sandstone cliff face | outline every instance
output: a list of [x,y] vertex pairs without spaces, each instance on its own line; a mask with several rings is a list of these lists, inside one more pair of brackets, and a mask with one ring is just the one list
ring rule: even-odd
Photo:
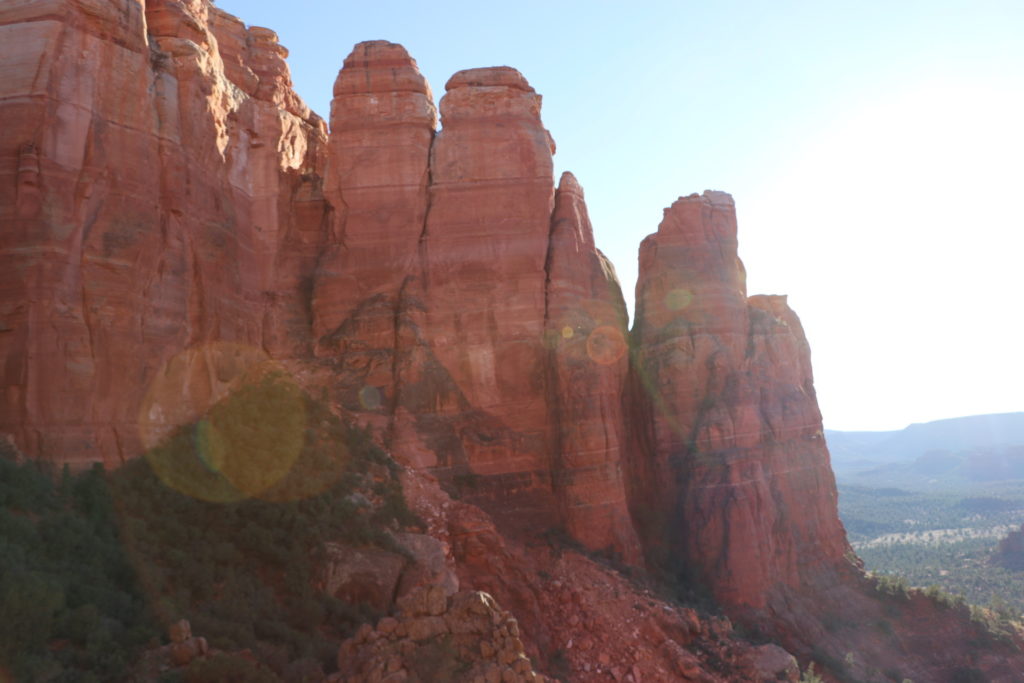
[[[429,155],[437,119],[430,88],[402,46],[380,41],[359,44],[346,60],[335,84],[325,194],[334,209],[330,237],[321,258],[314,286],[314,337],[325,347],[336,338],[341,324],[352,317],[358,307],[368,307],[375,296],[385,301],[396,296],[406,278],[419,273],[419,244],[426,220]],[[394,302],[381,308],[382,328],[389,328],[393,316]],[[376,346],[391,347],[393,339],[382,339]]]
[[629,423],[638,431],[639,457],[635,458],[634,504],[648,547],[662,565],[674,563],[711,587],[717,598],[727,604],[764,607],[768,592],[778,584],[798,587],[824,568],[844,563],[849,549],[836,513],[837,498],[813,387],[808,348],[800,323],[781,297],[746,297],[744,269],[737,256],[735,208],[731,197],[718,191],[681,198],[668,210],[658,231],[641,244],[632,395],[643,415]]
[[[338,75],[332,112],[332,136],[291,90],[284,49],[269,29],[252,28],[201,0],[8,4],[0,16],[15,54],[0,100],[6,123],[2,258],[4,388],[0,424],[27,451],[61,463],[124,462],[177,423],[194,417],[222,395],[254,358],[301,362],[344,408],[377,429],[398,458],[462,484],[464,493],[522,528],[568,524],[572,534],[592,548],[609,548],[633,562],[639,557],[621,477],[619,394],[625,373],[624,320],[617,285],[595,250],[588,226],[551,228],[585,215],[581,191],[568,189],[559,214],[553,216],[552,142],[540,119],[540,98],[519,73],[508,67],[462,71],[450,80],[440,108],[445,130],[440,134],[429,87],[403,47],[377,40],[357,46]],[[599,290],[581,309],[571,297]],[[569,319],[571,309],[584,312],[585,323]],[[578,326],[574,340],[559,335]]]
[[[274,363],[347,416],[369,426],[397,461],[434,475],[460,502],[445,500],[430,533],[450,547],[464,588],[491,592],[534,632],[524,652],[549,667],[567,662],[573,676],[710,680],[739,671],[794,677],[786,653],[717,648],[728,628],[702,626],[600,566],[573,554],[566,561],[528,543],[543,532],[563,530],[584,547],[708,587],[724,608],[809,658],[817,645],[834,655],[854,641],[877,662],[904,663],[924,681],[969,664],[992,674],[1013,669],[1005,659],[976,663],[954,646],[964,624],[946,629],[944,659],[921,649],[927,607],[905,608],[892,626],[904,650],[828,623],[843,608],[869,622],[889,615],[848,553],[814,394],[807,341],[784,297],[746,297],[732,198],[720,191],[680,198],[641,248],[636,323],[630,333],[615,271],[595,246],[582,190],[571,173],[552,183],[553,143],[540,118],[541,99],[521,74],[508,66],[466,70],[451,77],[437,114],[428,85],[403,47],[383,41],[362,42],[349,54],[335,84],[330,130],[292,91],[283,48],[270,30],[250,26],[200,0],[49,0],[0,6],[0,315],[0,431],[27,453],[59,463],[123,462],[230,391],[254,368]],[[624,623],[634,631],[602,659],[597,645],[611,641]],[[606,609],[608,590],[623,598]],[[588,590],[568,587],[585,576]]]
[[315,235],[323,208],[317,181],[326,134],[323,125],[290,91],[285,52],[268,29],[252,29],[201,2],[118,0],[98,2],[7,2],[0,10],[5,58],[0,94],[0,113],[5,123],[0,185],[0,290],[2,294],[0,355],[4,360],[4,391],[0,399],[0,426],[30,452],[60,462],[120,462],[140,452],[138,424],[146,386],[175,352],[213,340],[230,340],[288,356],[307,344],[295,331],[307,326],[299,285],[316,258]]
[[550,388],[555,437],[552,475],[569,534],[591,548],[615,547],[632,564],[641,560],[633,524],[624,502],[624,462],[626,431],[622,400],[628,368],[627,313],[614,269],[594,245],[593,233],[580,185],[570,173],[563,174],[556,195],[547,265],[548,287],[545,336],[550,349]]
[[588,548],[609,548],[633,562],[640,556],[627,509],[621,470],[621,391],[626,369],[624,305],[612,270],[595,249],[580,188],[569,178],[556,210],[552,180],[552,142],[540,119],[540,99],[519,72],[509,68],[475,69],[453,75],[441,104],[442,133],[434,133],[437,120],[428,85],[402,46],[376,40],[356,46],[336,82],[324,193],[333,210],[330,230],[314,279],[312,334],[317,356],[330,369],[336,401],[378,429],[399,460],[432,471],[490,510],[501,510],[508,525],[533,529],[561,519]]

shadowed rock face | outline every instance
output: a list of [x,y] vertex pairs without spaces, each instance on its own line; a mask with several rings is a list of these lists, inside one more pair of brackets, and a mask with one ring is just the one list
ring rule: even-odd
[[779,584],[797,587],[824,566],[840,564],[849,548],[836,513],[836,492],[814,393],[807,342],[797,318],[781,296],[746,296],[745,271],[737,256],[735,209],[731,196],[718,191],[680,198],[666,213],[662,225],[641,244],[632,392],[638,415],[628,423],[635,429],[639,457],[634,459],[633,500],[643,535],[658,564],[681,566],[712,588],[717,598],[728,604],[763,607],[770,589]]
[[1018,571],[1024,570],[1024,526],[1020,529],[1009,532],[1005,538],[1001,539],[992,557],[992,562],[1007,569]]
[[[917,680],[936,680],[965,665],[990,673],[1019,670],[1007,655],[974,661],[962,624],[942,630],[941,658],[918,643],[933,637],[936,608],[919,596],[897,608],[879,601],[873,586],[849,560],[802,327],[782,296],[746,296],[732,197],[717,191],[680,198],[641,247],[636,322],[631,334],[614,268],[595,247],[582,190],[571,173],[552,183],[554,144],[540,118],[541,98],[515,69],[498,67],[460,71],[448,81],[438,117],[428,85],[403,47],[382,40],[358,44],[335,82],[330,129],[295,96],[278,38],[197,0],[49,0],[0,3],[0,435],[32,456],[74,465],[122,463],[181,422],[191,421],[264,363],[274,363],[349,417],[369,426],[398,461],[435,475],[466,511],[452,537],[462,574],[544,626],[548,656],[567,638],[561,606],[547,605],[531,562],[495,563],[502,540],[478,504],[514,540],[562,529],[583,546],[699,582],[733,615],[748,620],[806,658],[818,647],[840,657],[854,643],[872,665],[902,667]],[[847,614],[862,624],[890,620],[899,646],[842,623]],[[607,585],[594,565],[588,600],[596,605]],[[669,658],[680,673],[701,668],[672,647]],[[663,633],[638,627],[628,638],[666,642]],[[868,663],[854,673],[873,681]],[[615,633],[612,616],[599,633]],[[639,609],[623,602],[613,614]]]

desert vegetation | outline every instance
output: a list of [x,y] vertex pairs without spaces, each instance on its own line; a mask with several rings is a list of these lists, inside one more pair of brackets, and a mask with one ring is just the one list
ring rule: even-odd
[[[19,463],[8,452],[0,460],[0,661],[16,681],[104,681],[125,678],[145,650],[160,646],[166,625],[183,617],[221,654],[196,663],[182,674],[185,680],[223,680],[252,666],[230,653],[249,650],[274,671],[263,671],[259,678],[294,678],[295,672],[334,665],[338,642],[373,615],[363,606],[343,602],[316,590],[315,571],[324,540],[397,549],[387,529],[417,523],[404,504],[394,464],[362,430],[347,425],[282,379],[271,375],[232,394],[197,422],[181,428],[150,453],[111,473],[97,466],[85,472],[53,471],[40,461]],[[303,431],[299,452],[285,473],[255,496],[243,496],[210,461],[203,432],[215,428],[224,442],[243,425],[272,424],[283,405],[293,405],[296,398],[302,403]],[[169,466],[178,474],[174,482],[158,475]],[[213,491],[207,500],[182,492]]]
[[992,560],[1001,539],[1024,521],[1024,482],[1007,482],[982,489],[938,492],[915,492],[891,488],[877,489],[846,485],[840,485],[840,513],[852,544],[867,568],[886,582],[900,582],[906,586],[930,587],[945,594],[962,596],[967,603],[990,607],[996,614],[1017,618],[1024,612],[1024,574],[1005,568]]

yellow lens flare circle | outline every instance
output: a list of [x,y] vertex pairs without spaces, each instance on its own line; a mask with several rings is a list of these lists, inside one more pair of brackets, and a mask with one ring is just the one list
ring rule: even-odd
[[600,365],[609,365],[615,363],[624,356],[627,350],[627,343],[621,331],[615,327],[608,325],[602,325],[594,329],[587,338],[586,346],[589,358],[594,362]]
[[193,498],[214,502],[226,502],[255,497],[274,486],[290,472],[305,443],[308,410],[303,392],[289,375],[261,350],[242,344],[215,342],[184,350],[169,360],[153,379],[140,408],[139,430],[149,464],[165,484]]
[[693,299],[693,295],[691,291],[684,288],[677,288],[669,291],[665,296],[665,305],[668,310],[675,311],[680,311],[689,307]]
[[569,339],[574,336],[574,331],[571,326],[565,325],[561,331],[561,335],[563,339]]
[[381,408],[382,402],[381,391],[375,386],[368,385],[361,388],[358,393],[358,400],[361,407],[365,410],[377,410]]

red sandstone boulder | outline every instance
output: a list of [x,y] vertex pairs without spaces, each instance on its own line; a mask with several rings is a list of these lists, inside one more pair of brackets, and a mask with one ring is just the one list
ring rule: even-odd
[[435,599],[426,597],[432,591],[420,589],[409,596],[410,601],[398,618],[385,617],[375,628],[365,624],[354,637],[341,644],[338,656],[339,679],[359,683],[366,681],[486,681],[523,683],[548,681],[547,677],[536,672],[533,664],[525,653],[515,618],[503,609],[487,593],[464,591],[446,601],[442,592],[438,591]]
[[411,555],[413,561],[403,572],[398,590],[398,596],[403,595],[418,587],[426,585],[439,585],[447,597],[458,591],[459,583],[449,551],[445,543],[427,534],[400,532],[395,534],[396,541]]
[[319,584],[322,592],[353,604],[365,604],[384,612],[389,611],[394,603],[400,579],[407,563],[406,559],[399,554],[372,547],[360,548],[338,543],[328,543],[324,545],[325,554]]

